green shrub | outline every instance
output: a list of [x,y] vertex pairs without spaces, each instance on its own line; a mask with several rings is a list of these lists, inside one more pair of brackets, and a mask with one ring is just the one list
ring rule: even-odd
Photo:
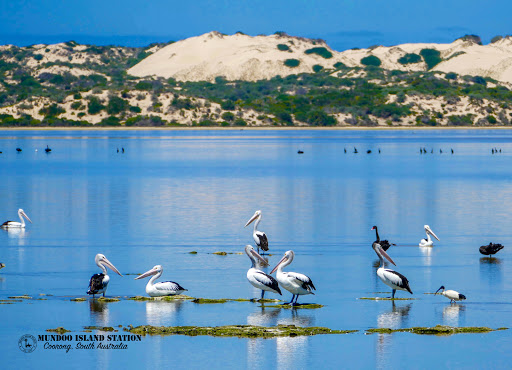
[[435,65],[439,64],[442,60],[440,56],[440,52],[438,50],[432,49],[421,49],[420,54],[423,58],[425,62],[427,65],[427,69],[432,69]]
[[344,63],[340,62],[335,63],[333,66],[335,69],[342,69],[347,67]]
[[466,115],[459,115],[461,116],[456,115],[452,115],[447,117],[449,121],[450,124],[457,126],[466,126],[471,125],[474,123],[473,122],[470,115]]
[[408,53],[398,59],[398,62],[403,65],[412,64],[421,62],[421,58],[420,55],[413,53]]
[[229,112],[224,112],[221,117],[224,120],[228,122],[230,122],[234,121],[235,117],[235,115],[233,113]]
[[73,96],[74,99],[77,100],[82,98],[81,94],[79,93],[75,93]]
[[290,50],[289,46],[285,44],[278,44],[277,46],[278,50],[282,51],[286,51]]
[[89,100],[88,107],[88,113],[93,115],[98,114],[101,110],[105,109],[105,106],[100,102],[99,98],[95,97],[96,96],[91,96]]
[[235,108],[235,103],[231,100],[225,100],[221,102],[220,105],[223,110],[234,110]]
[[377,57],[373,55],[371,55],[361,59],[361,64],[368,66],[372,66],[379,67],[381,64],[381,60]]
[[480,76],[474,76],[472,79],[472,81],[476,84],[477,84],[481,85],[486,86],[487,82],[486,82],[485,78],[484,78]]
[[300,65],[300,61],[296,59],[287,59],[284,61],[284,65],[291,68],[298,67]]
[[470,41],[479,45],[482,45],[482,42],[480,37],[476,35],[466,35],[458,39],[465,41]]
[[39,54],[34,54],[33,57],[35,60],[40,61],[43,59],[43,55]]
[[293,120],[291,115],[287,112],[279,112],[276,116],[278,119],[288,124],[293,124]]
[[445,74],[445,78],[451,80],[456,80],[458,76],[457,73],[451,72]]
[[318,73],[319,72],[323,69],[323,66],[316,64],[318,65],[315,65],[312,67],[314,72]]
[[504,36],[498,35],[496,36],[494,36],[491,40],[490,42],[491,44],[496,42],[504,38],[502,37]]
[[99,124],[99,125],[104,126],[118,126],[122,123],[120,123],[120,119],[114,116],[110,116],[108,117],[103,119]]
[[247,126],[247,125],[246,121],[241,118],[239,118],[235,120],[234,125],[237,126]]
[[320,56],[326,59],[329,59],[333,57],[333,55],[329,50],[324,47],[316,47],[314,48],[306,49],[305,54],[315,54]]
[[129,109],[130,112],[137,113],[141,113],[141,108],[137,106],[130,106]]
[[138,90],[149,91],[153,89],[153,85],[151,81],[140,81],[133,87]]
[[491,124],[495,124],[497,123],[497,119],[492,115],[488,115],[487,117],[487,121]]
[[47,118],[51,117],[55,117],[63,113],[65,113],[65,110],[56,104],[49,105],[51,106],[40,108],[39,113]]
[[108,114],[113,115],[115,115],[125,111],[128,107],[129,105],[127,101],[121,98],[116,96],[115,96],[110,97],[110,98],[106,108]]
[[82,103],[80,101],[76,101],[72,103],[70,107],[74,110],[78,110],[82,107]]

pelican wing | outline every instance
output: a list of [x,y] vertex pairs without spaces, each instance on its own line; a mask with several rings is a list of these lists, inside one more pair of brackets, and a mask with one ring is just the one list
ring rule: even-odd
[[262,250],[267,251],[269,250],[268,245],[268,240],[266,234],[263,232],[257,231],[256,234],[257,238],[258,236],[259,241],[258,245]]
[[9,226],[7,225],[11,222],[15,222],[13,221],[6,221],[1,225],[0,226],[1,227]]
[[311,279],[307,276],[303,274],[294,272],[289,272],[287,273],[289,277],[295,280],[298,285],[302,285],[303,288],[309,291],[312,289],[316,290],[316,289]]
[[88,289],[87,294],[97,294],[97,292],[104,288],[103,284],[103,280],[105,276],[103,273],[98,273],[100,274],[95,274],[91,277]]
[[262,271],[256,271],[254,275],[254,279],[260,283],[276,291],[281,295],[281,291],[278,284],[277,280],[273,277],[267,274]]
[[184,288],[177,283],[172,281],[168,281],[164,282],[161,282],[154,284],[154,288],[160,291],[165,291],[171,293],[175,293],[180,291],[184,291],[188,290]]
[[403,275],[393,270],[388,269],[384,269],[385,273],[387,279],[392,283],[397,286],[406,290],[412,294],[413,294],[409,286],[409,283],[407,278]]

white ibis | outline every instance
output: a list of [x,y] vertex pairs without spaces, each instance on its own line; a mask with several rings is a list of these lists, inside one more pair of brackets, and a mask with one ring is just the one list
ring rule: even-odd
[[245,227],[246,227],[254,221],[257,220],[254,224],[253,233],[253,238],[257,246],[258,250],[258,255],[259,253],[260,248],[264,251],[268,251],[269,249],[268,244],[268,240],[266,235],[264,232],[257,230],[257,228],[260,222],[262,217],[261,210],[257,210],[251,218],[246,224]]
[[21,222],[11,221],[7,221],[0,225],[1,228],[8,229],[25,228],[25,222],[24,218],[26,218],[29,222],[33,223],[30,219],[26,214],[23,209],[20,208],[18,211],[18,215],[20,219]]
[[293,261],[294,255],[294,251],[290,250],[285,253],[283,257],[271,272],[272,275],[277,269],[276,278],[277,280],[282,287],[287,290],[293,295],[291,301],[284,304],[290,304],[294,305],[297,304],[298,296],[300,295],[315,294],[311,291],[316,289],[311,279],[307,276],[303,274],[294,272],[283,272],[282,269]]
[[437,237],[437,236],[431,229],[429,226],[430,225],[424,225],[424,227],[426,234],[427,238],[421,240],[419,244],[420,247],[428,247],[433,246],[433,242],[430,236],[432,235],[433,237],[439,241],[441,240]]
[[104,296],[110,279],[107,273],[106,267],[108,267],[113,271],[122,276],[120,272],[116,268],[103,254],[97,254],[95,257],[95,262],[98,267],[102,270],[103,273],[95,274],[91,277],[88,289],[87,294],[92,294],[94,299],[96,294],[103,294],[103,298]]
[[141,279],[149,276],[153,276],[149,281],[146,286],[146,293],[151,297],[156,297],[176,295],[180,294],[187,290],[175,282],[169,281],[154,283],[163,273],[163,267],[160,265],[156,265],[150,270],[146,272],[135,278],[135,280]]
[[263,300],[265,291],[269,291],[277,294],[282,295],[281,291],[279,287],[278,281],[271,276],[256,268],[258,260],[263,266],[267,266],[268,264],[254,249],[251,245],[246,245],[245,251],[252,263],[251,268],[247,272],[247,278],[250,283],[256,288],[262,290],[261,298]]
[[400,290],[407,291],[411,294],[413,294],[409,286],[408,279],[403,275],[393,270],[385,268],[385,264],[384,257],[395,266],[397,265],[394,262],[378,243],[374,242],[372,247],[378,256],[380,260],[380,266],[377,271],[377,276],[387,285],[392,288],[392,300],[395,296],[396,290]]
[[439,291],[442,290],[439,294],[441,294],[447,298],[450,299],[450,303],[454,303],[456,301],[466,300],[466,296],[457,292],[458,291],[450,290],[445,290],[445,286],[441,286],[436,292],[437,295]]

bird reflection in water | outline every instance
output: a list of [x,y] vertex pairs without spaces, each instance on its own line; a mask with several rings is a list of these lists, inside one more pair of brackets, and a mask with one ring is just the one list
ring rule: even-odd
[[503,281],[502,260],[498,258],[492,257],[483,257],[479,259],[480,265],[479,263],[480,280],[489,282],[490,289],[494,289],[494,288],[503,286]]
[[262,305],[260,310],[257,310],[249,315],[248,314],[247,321],[247,325],[266,326],[273,326],[277,325],[277,320],[279,315],[281,311],[281,308],[272,308],[266,307]]
[[423,257],[423,264],[426,266],[431,266],[432,262],[432,254],[433,248],[431,247],[424,247],[420,246],[419,248],[421,253]]
[[465,312],[465,305],[457,304],[453,303],[448,305],[443,308],[443,322],[445,325],[452,326],[460,326],[459,323],[460,316]]
[[168,326],[172,324],[168,321],[175,319],[178,315],[182,308],[183,302],[182,300],[176,300],[171,302],[165,301],[146,301],[146,319],[149,325],[161,326],[164,325]]
[[[392,310],[381,313],[377,318],[377,324],[379,328],[390,328],[395,329],[407,326],[408,318],[413,303],[410,303],[404,306],[397,306],[393,300],[392,303]],[[376,349],[377,351],[377,367],[381,368],[385,367],[388,368],[391,364],[392,340],[392,334],[378,334]]]
[[109,303],[99,301],[95,299],[90,299],[89,304],[90,312],[93,325],[98,326],[108,326],[109,322],[109,306],[108,308]]
[[13,228],[11,229],[5,229],[5,233],[6,231],[9,239],[13,239],[13,241],[17,241],[18,246],[24,246],[26,242],[26,237],[29,235],[27,231],[23,228]]

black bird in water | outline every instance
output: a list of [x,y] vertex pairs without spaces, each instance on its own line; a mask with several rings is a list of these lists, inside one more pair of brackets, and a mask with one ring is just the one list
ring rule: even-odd
[[354,147],[354,153],[356,153],[357,155],[358,152],[356,147]]
[[119,148],[117,148],[117,153],[119,153]]
[[431,154],[433,154],[433,147],[431,150]]
[[451,150],[451,154],[454,154],[454,150],[452,148]]
[[52,151],[51,147],[50,149],[48,145],[47,144],[47,148],[45,150],[46,153],[48,153]]
[[297,154],[298,153],[299,154],[303,154],[304,152],[302,150],[298,150]]
[[494,154],[494,148],[492,148],[492,154]]
[[16,150],[18,153],[22,152],[22,149],[18,147],[17,146]]
[[378,230],[377,226],[373,226],[371,230],[375,230],[376,232],[376,241],[373,243],[377,243],[380,244],[380,245],[384,251],[387,251],[390,247],[391,245],[395,246],[397,245],[393,243],[389,243],[389,241],[387,240],[380,240],[379,233],[378,235]]
[[122,149],[122,153],[126,152],[125,151],[123,146]]
[[347,151],[345,147],[344,149],[344,153],[347,153]]
[[381,152],[380,147],[378,150],[379,155]]
[[491,242],[489,245],[481,246],[479,249],[480,253],[484,255],[488,255],[492,257],[492,255],[496,254],[498,252],[505,247],[501,244],[497,243],[496,244]]
[[443,153],[441,148],[440,151],[441,155]]
[[371,150],[367,150],[367,154],[370,154],[372,151]]

